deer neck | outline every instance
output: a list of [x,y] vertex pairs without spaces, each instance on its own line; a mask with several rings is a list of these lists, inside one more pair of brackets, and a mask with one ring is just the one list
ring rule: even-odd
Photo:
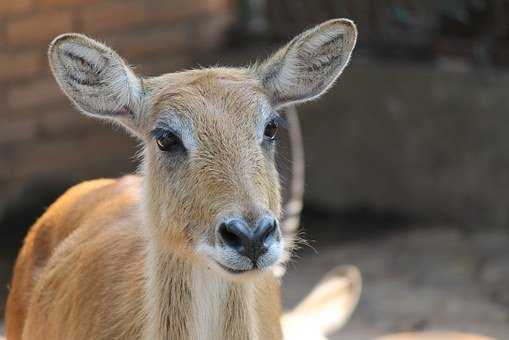
[[256,290],[255,283],[233,283],[227,281],[204,263],[196,260],[175,251],[170,251],[163,249],[155,242],[149,242],[149,246],[146,267],[147,285],[146,303],[147,309],[147,327],[144,334],[144,339],[211,339],[257,339]]

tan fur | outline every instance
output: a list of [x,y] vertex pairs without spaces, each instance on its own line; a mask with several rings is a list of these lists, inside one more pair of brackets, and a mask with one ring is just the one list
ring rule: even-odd
[[[315,98],[332,85],[348,62],[356,39],[356,29],[352,22],[338,19],[330,21],[302,34],[267,61],[256,67],[243,69],[217,68],[194,70],[148,78],[139,78],[116,53],[108,47],[80,34],[66,34],[55,39],[49,50],[49,61],[58,84],[79,110],[88,115],[121,124],[142,141],[141,177],[127,177],[117,180],[101,180],[83,183],[71,189],[54,203],[30,230],[17,261],[6,311],[7,339],[195,339],[281,339],[280,282],[274,271],[285,261],[291,240],[282,239],[271,255],[272,262],[243,274],[233,274],[221,268],[216,257],[235,263],[241,255],[220,251],[216,227],[227,216],[241,216],[248,221],[255,221],[265,214],[278,218],[281,214],[279,178],[274,161],[274,146],[263,137],[264,128],[279,107]],[[181,147],[176,151],[162,151],[156,145],[155,131],[162,128],[180,135]]]
[[[137,177],[125,177],[119,180],[100,180],[83,183],[71,189],[52,205],[36,223],[27,237],[17,262],[7,306],[6,329],[8,339],[21,339],[24,325],[24,339],[38,339],[40,334],[45,334],[47,339],[139,339],[145,330],[144,326],[148,316],[143,309],[146,280],[143,269],[145,264],[147,247],[137,210],[140,202],[141,180]],[[186,338],[187,327],[182,316],[191,311],[190,292],[180,290],[190,278],[178,274],[186,271],[182,267],[191,266],[190,261],[184,257],[172,261],[166,269],[172,276],[168,285],[169,292],[164,309],[167,334],[163,338],[178,334]],[[279,295],[279,282],[268,275],[253,283],[252,313],[259,314],[264,323],[261,328],[263,339],[277,338],[280,312]],[[228,322],[225,326],[225,334],[235,334],[237,338],[253,338],[244,333],[246,320],[239,310],[246,308],[242,288],[235,284],[228,284],[228,295],[224,302],[232,312],[227,315]],[[55,243],[59,244],[50,258],[44,255]],[[22,284],[36,281],[35,287],[27,288]],[[59,239],[65,233],[71,233],[70,237]],[[95,213],[83,214],[84,208]],[[208,275],[215,275],[210,269]],[[39,269],[44,263],[44,270]]]

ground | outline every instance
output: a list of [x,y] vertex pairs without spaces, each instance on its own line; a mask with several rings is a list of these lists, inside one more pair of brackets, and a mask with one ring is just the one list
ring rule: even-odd
[[474,332],[494,337],[501,340],[505,339],[509,333],[509,237],[507,232],[499,230],[485,230],[478,228],[474,231],[456,227],[436,225],[421,225],[395,230],[385,234],[343,241],[335,239],[339,234],[332,228],[342,228],[342,225],[328,225],[324,222],[325,233],[316,233],[316,242],[311,242],[315,250],[305,246],[299,253],[299,257],[289,268],[284,284],[285,307],[289,308],[299,301],[328,270],[339,264],[354,264],[359,267],[363,275],[364,285],[360,303],[352,318],[341,331],[333,335],[331,339],[366,340],[382,334],[405,330],[444,329]]
[[342,330],[330,339],[343,339],[362,340],[389,333],[406,330],[424,330],[433,329],[469,331],[506,340],[509,330],[509,235],[501,231],[485,231],[479,229],[475,232],[444,226],[429,226],[425,225],[377,238],[344,243],[340,246],[315,244],[316,252],[306,251],[296,265],[291,267],[285,279],[285,306],[290,307],[298,301],[326,271],[339,264],[356,264],[362,272],[364,283],[360,303],[352,318]]

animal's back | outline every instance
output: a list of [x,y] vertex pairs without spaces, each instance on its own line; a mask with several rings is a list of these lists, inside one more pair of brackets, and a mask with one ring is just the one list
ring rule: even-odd
[[[141,283],[132,282],[143,280],[144,241],[139,231],[139,214],[138,210],[141,182],[139,177],[130,176],[116,180],[104,179],[85,182],[70,189],[48,208],[29,231],[17,260],[6,309],[6,335],[9,340],[21,339],[24,327],[27,334],[36,334],[41,330],[52,339],[67,338],[62,329],[62,324],[77,325],[70,318],[89,318],[80,323],[84,329],[69,330],[74,336],[81,334],[88,339],[93,333],[109,331],[108,339],[137,332],[135,319],[142,318]],[[117,324],[121,317],[131,317],[132,327]],[[58,323],[59,334],[51,334],[52,323]],[[123,301],[123,305],[115,305],[115,301]],[[109,308],[104,308],[105,303],[109,304]]]

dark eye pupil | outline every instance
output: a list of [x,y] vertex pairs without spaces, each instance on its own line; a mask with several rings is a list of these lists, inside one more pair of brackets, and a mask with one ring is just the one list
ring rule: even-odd
[[278,124],[274,121],[272,121],[268,123],[265,129],[264,134],[268,139],[273,140],[275,139],[277,132],[278,128]]
[[174,134],[169,132],[168,132],[163,135],[163,136],[159,137],[156,139],[156,143],[160,150],[164,151],[168,151],[173,147],[179,144],[180,142],[179,138]]

